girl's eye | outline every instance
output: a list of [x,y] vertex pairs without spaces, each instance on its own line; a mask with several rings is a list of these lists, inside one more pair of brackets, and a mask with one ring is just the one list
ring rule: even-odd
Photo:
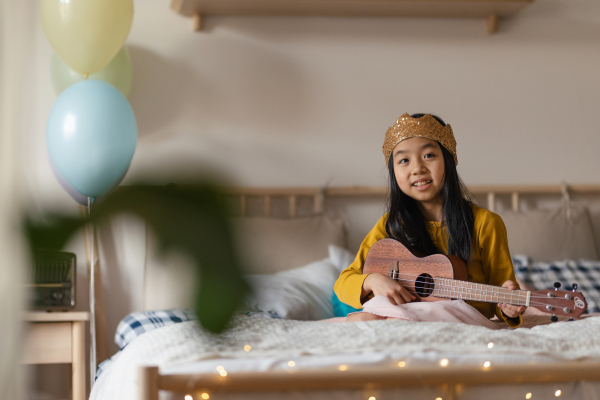
[[402,164],[408,162],[408,159],[404,158],[405,159],[401,159],[399,162],[399,164]]
[[425,158],[430,158],[435,156],[433,153],[429,153],[425,155]]

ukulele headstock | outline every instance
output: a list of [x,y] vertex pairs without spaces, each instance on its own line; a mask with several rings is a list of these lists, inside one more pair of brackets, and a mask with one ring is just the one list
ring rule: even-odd
[[579,292],[575,292],[576,285],[574,285],[574,291],[558,290],[559,285],[553,290],[543,290],[531,292],[531,297],[530,306],[541,311],[557,315],[561,315],[575,318],[580,316],[587,308],[587,303],[583,294]]

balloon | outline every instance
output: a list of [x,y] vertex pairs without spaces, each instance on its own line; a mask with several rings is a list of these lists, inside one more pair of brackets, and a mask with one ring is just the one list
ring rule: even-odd
[[107,83],[96,80],[85,80],[71,85],[61,93],[53,105],[48,118],[46,130],[47,145],[51,161],[65,181],[80,194],[87,197],[96,197],[106,193],[119,182],[127,171],[134,154],[137,140],[137,126],[134,114],[126,98],[115,88]]
[[131,28],[133,17],[133,0],[41,0],[40,5],[41,21],[44,32],[50,44],[59,57],[72,69],[81,74],[90,74],[99,71],[113,59],[125,42]]
[[[84,206],[88,206],[88,197],[84,196],[71,187],[60,174],[52,162],[50,161],[51,170],[61,186],[77,203]],[[98,204],[105,198],[106,198],[111,191],[118,186],[125,176],[127,172],[125,172],[117,184],[112,188],[104,195],[99,196],[94,199],[94,204]]]
[[[131,57],[125,45],[110,62],[101,70],[93,74],[89,75],[89,79],[94,79],[106,82],[119,89],[124,96],[128,97],[131,88],[133,75]],[[67,66],[54,52],[51,59],[51,74],[52,82],[57,96],[65,89],[73,83],[84,80],[85,77]]]

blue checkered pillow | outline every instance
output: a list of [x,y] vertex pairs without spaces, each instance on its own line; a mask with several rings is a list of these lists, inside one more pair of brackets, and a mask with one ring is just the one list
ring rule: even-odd
[[533,262],[526,256],[514,256],[512,259],[516,278],[523,283],[534,290],[550,289],[554,288],[554,282],[561,282],[561,290],[569,290],[573,282],[578,284],[577,290],[585,296],[588,306],[586,313],[595,313],[600,312],[600,261],[586,260],[569,260],[550,262]]
[[[127,315],[119,324],[116,330],[115,337],[115,342],[119,347],[121,351],[132,341],[140,335],[147,332],[161,327],[198,319],[191,309],[172,309],[170,310],[135,312]],[[98,366],[95,377],[96,381],[112,360],[120,354],[119,352],[114,355],[103,362]]]
[[146,332],[162,327],[188,321],[198,319],[191,309],[172,309],[170,310],[140,312],[135,312],[128,315],[121,321],[117,327],[114,340],[117,345],[122,349],[130,343],[133,339]]

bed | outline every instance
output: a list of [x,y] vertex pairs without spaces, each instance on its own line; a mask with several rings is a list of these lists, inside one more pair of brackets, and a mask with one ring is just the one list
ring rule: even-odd
[[[347,266],[353,255],[344,249],[347,234],[344,219],[322,213],[328,203],[342,197],[371,197],[380,202],[385,190],[375,188],[333,188],[329,189],[239,189],[233,192],[242,217],[260,209],[263,216],[239,221],[256,241],[246,247],[248,252],[269,248],[253,255],[249,279],[262,295],[247,300],[248,309],[233,318],[230,329],[220,336],[210,335],[199,329],[191,314],[177,314],[176,322],[169,321],[119,339],[122,350],[101,366],[101,371],[89,397],[93,400],[116,399],[200,399],[351,398],[362,399],[409,398],[413,399],[540,398],[556,397],[586,399],[600,399],[600,320],[593,312],[573,322],[561,317],[557,323],[551,323],[547,314],[526,313],[522,327],[513,331],[498,321],[494,328],[443,322],[380,321],[344,323],[334,319],[330,290],[339,271]],[[487,195],[488,207],[494,211],[499,196],[508,195],[511,210],[501,212],[509,233],[509,245],[521,254],[512,257],[520,284],[532,289],[547,285],[552,278],[570,285],[572,279],[583,279],[591,311],[597,312],[600,268],[592,225],[587,210],[571,204],[568,193],[600,193],[600,187],[571,187],[567,193],[561,186],[549,187],[471,187],[473,193]],[[166,290],[166,296],[156,296],[157,288],[173,277],[173,287],[186,286],[185,269],[165,275],[165,268],[149,266],[146,279],[148,294],[145,308],[155,310],[182,306],[185,290]],[[520,196],[562,192],[563,200],[555,211],[522,213]],[[562,228],[555,240],[568,243],[561,249],[544,242],[540,254],[523,245],[553,228],[549,221]],[[271,223],[266,220],[280,213],[288,216]],[[137,317],[157,320],[157,314],[142,314]],[[308,206],[313,209],[307,214],[301,211]],[[511,233],[518,242],[510,243]]]

